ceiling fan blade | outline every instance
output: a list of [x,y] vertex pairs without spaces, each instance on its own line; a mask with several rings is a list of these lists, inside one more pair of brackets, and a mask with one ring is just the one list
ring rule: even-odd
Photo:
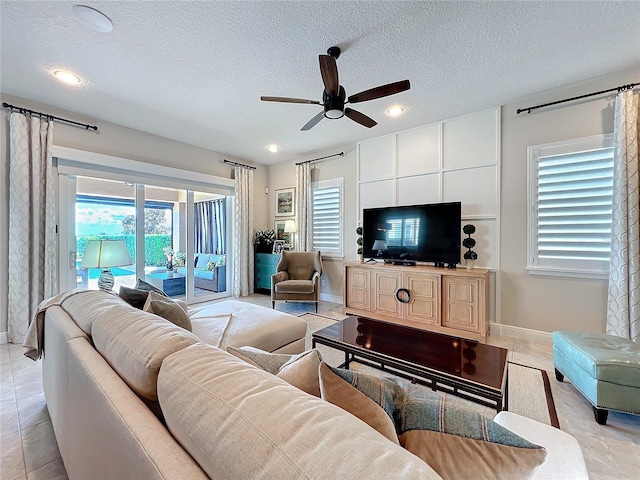
[[308,122],[301,129],[301,131],[305,131],[309,130],[322,120],[324,116],[324,111],[322,111],[316,115]]
[[263,101],[280,102],[294,103],[305,104],[316,104],[320,105],[320,102],[312,100],[296,98],[282,97],[262,96],[259,98]]
[[325,90],[328,94],[337,95],[339,90],[338,72],[335,57],[327,55],[319,55],[320,68]]
[[345,108],[344,112],[347,117],[360,124],[368,128],[372,128],[378,123],[372,119],[364,114],[358,111],[354,110],[350,108]]
[[410,84],[409,80],[404,80],[377,87],[357,93],[348,97],[348,103],[356,103],[380,98],[398,93],[410,89]]

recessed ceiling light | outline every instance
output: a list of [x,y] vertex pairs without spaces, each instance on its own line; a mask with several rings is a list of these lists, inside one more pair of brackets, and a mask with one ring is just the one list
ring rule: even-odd
[[64,83],[70,85],[78,85],[82,83],[79,77],[73,73],[67,70],[55,70],[51,73],[55,78]]
[[386,110],[386,114],[392,117],[396,117],[400,115],[404,112],[404,107],[400,105],[395,105],[390,107]]
[[98,32],[109,32],[113,30],[113,23],[108,17],[101,12],[91,7],[83,5],[72,5],[72,14],[84,25]]
[[270,144],[265,147],[269,152],[275,153],[279,151],[280,149],[280,147],[278,145],[274,144]]

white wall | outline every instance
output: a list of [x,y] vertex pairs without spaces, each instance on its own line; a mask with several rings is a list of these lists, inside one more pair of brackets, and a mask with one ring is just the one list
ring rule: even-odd
[[561,329],[579,330],[591,332],[604,332],[606,316],[607,281],[530,275],[525,271],[527,246],[526,230],[527,214],[527,146],[566,140],[613,132],[613,95],[595,97],[515,115],[516,109],[559,100],[640,81],[640,69],[633,72],[621,73],[533,96],[506,105],[502,107],[501,256],[499,313],[502,324],[549,332]]
[[[295,187],[296,183],[295,163],[338,153],[344,152],[344,157],[336,157],[314,163],[314,167],[312,171],[312,180],[317,181],[338,178],[344,178],[344,196],[343,228],[344,242],[343,248],[344,256],[344,261],[354,261],[357,256],[356,234],[357,220],[356,206],[357,202],[356,148],[355,144],[349,146],[337,147],[321,151],[295,160],[269,165],[268,176],[269,194],[265,196],[263,188],[262,194],[269,206],[269,222],[265,222],[264,228],[273,228],[275,208],[275,189]],[[326,285],[321,288],[321,298],[341,299],[343,284],[343,259],[325,258],[323,262],[323,279]],[[256,191],[256,200],[260,197],[261,193]]]
[[[54,129],[54,144],[104,154],[160,165],[200,172],[225,178],[232,178],[232,167],[221,162],[225,159],[251,164],[243,160],[111,123],[99,121],[38,103],[0,93],[1,101],[73,120],[97,125],[100,129],[98,133],[56,122]],[[8,126],[9,110],[1,109],[0,137],[3,146],[0,152],[0,258],[6,259],[8,255],[8,167],[9,161]],[[0,270],[0,335],[7,331],[7,286],[8,278],[7,261]],[[256,191],[264,191],[267,178],[267,170],[265,166],[257,165],[255,180]],[[258,219],[267,217],[267,205],[256,200],[254,215]]]

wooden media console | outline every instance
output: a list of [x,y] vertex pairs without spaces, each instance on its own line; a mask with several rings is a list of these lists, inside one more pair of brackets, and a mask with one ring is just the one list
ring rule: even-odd
[[411,266],[401,266],[379,263],[372,264],[352,263],[344,263],[344,273],[343,312],[347,314],[360,315],[388,322],[485,342],[489,331],[489,270],[483,269],[467,270],[463,268],[453,269],[432,267],[423,265]]

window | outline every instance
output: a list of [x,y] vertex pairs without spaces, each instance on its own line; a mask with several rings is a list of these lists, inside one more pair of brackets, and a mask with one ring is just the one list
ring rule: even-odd
[[567,142],[533,146],[528,149],[529,173],[528,270],[533,273],[588,277],[602,277],[608,273],[612,219],[613,171],[613,135],[601,135]]
[[327,180],[312,183],[312,240],[314,250],[320,250],[324,256],[343,256],[342,218],[343,214],[343,178]]

